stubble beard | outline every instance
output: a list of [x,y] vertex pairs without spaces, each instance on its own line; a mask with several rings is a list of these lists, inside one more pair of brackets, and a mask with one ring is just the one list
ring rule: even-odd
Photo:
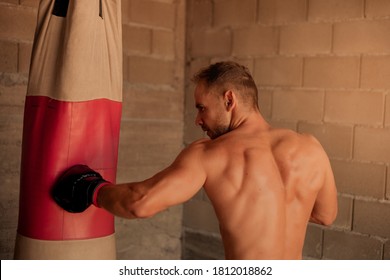
[[221,125],[212,130],[208,130],[208,135],[212,140],[217,138],[229,132],[230,130],[229,126]]

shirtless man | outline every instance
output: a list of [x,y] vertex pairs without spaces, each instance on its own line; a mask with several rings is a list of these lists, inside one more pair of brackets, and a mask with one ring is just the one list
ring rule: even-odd
[[254,81],[246,68],[233,62],[222,62],[211,65],[197,74],[194,78],[196,85],[194,96],[198,111],[196,122],[207,134],[211,138],[195,141],[182,151],[170,166],[145,181],[114,185],[104,181],[99,174],[85,166],[76,166],[68,170],[58,181],[53,192],[55,200],[66,210],[73,212],[81,212],[92,204],[105,209],[115,215],[126,218],[147,218],[171,206],[185,202],[192,197],[203,187],[215,209],[224,246],[226,259],[301,259],[307,225],[309,221],[327,226],[334,221],[337,213],[337,193],[331,167],[327,156],[320,144],[314,137],[283,129],[272,128],[260,114],[257,103],[257,89]]

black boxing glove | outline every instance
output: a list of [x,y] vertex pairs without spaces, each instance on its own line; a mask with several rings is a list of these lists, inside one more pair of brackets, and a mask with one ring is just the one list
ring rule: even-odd
[[96,200],[98,189],[105,185],[109,184],[109,182],[103,179],[101,175],[97,172],[84,165],[75,165],[64,172],[55,183],[52,192],[53,199],[65,210],[72,213],[79,213],[85,211],[92,203],[96,206],[98,206]]

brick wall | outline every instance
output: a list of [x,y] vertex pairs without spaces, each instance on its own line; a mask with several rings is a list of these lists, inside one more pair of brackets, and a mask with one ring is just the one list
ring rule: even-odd
[[[142,180],[168,165],[182,148],[184,97],[184,42],[185,20],[184,0],[127,0],[122,2],[124,87],[123,98],[123,112],[121,128],[117,182]],[[19,177],[24,105],[32,44],[35,29],[38,0],[0,0],[0,179],[2,183],[0,190],[0,259],[12,259],[17,225],[18,213]],[[117,255],[118,259],[179,259],[181,252],[181,231],[182,207],[175,207],[148,220],[130,221],[116,218]]]
[[[185,16],[184,1],[168,0],[159,1],[149,0],[128,0],[122,1],[124,80],[123,107],[118,170],[118,182],[126,182],[145,179],[167,166],[182,149],[184,100],[183,92],[184,88],[184,44]],[[181,231],[182,207],[178,206],[161,213],[150,219],[132,221],[116,218],[117,250],[119,259],[179,259],[181,251]]]
[[[193,125],[195,112],[192,100],[193,87],[188,81],[192,73],[201,67],[218,60],[231,59],[247,65],[252,72],[260,91],[260,109],[271,125],[289,128],[299,132],[311,133],[319,139],[331,159],[339,194],[339,215],[332,228],[309,224],[304,250],[305,259],[389,259],[390,251],[390,82],[390,1],[377,0],[195,0],[188,3],[187,12],[187,45],[186,122],[184,139],[187,144],[203,134]],[[204,240],[221,248],[215,216],[205,194],[201,192],[184,207],[184,237],[183,258],[224,258],[221,250],[209,254]]]
[[[388,77],[390,73],[390,2],[384,0],[192,0],[126,0],[122,2],[123,18],[124,78],[124,108],[120,144],[118,182],[143,179],[169,164],[182,147],[182,140],[186,144],[204,135],[194,124],[193,88],[188,78],[202,66],[223,59],[233,59],[248,66],[252,72],[260,89],[260,106],[263,114],[271,124],[313,134],[320,140],[331,158],[339,193],[339,215],[332,228],[309,225],[304,251],[306,258],[322,259],[390,259],[390,171],[390,83]],[[0,0],[0,178],[3,184],[0,190],[0,259],[12,259],[17,224],[20,157],[24,99],[27,84],[29,64],[38,0]],[[147,220],[139,221],[116,220],[118,259],[180,259],[180,235],[184,229],[182,258],[224,258],[217,223],[210,203],[202,191],[183,207],[176,207]]]
[[0,3],[0,160],[0,180],[2,183],[0,189],[0,222],[1,226],[0,235],[0,259],[12,259],[18,219],[19,183],[19,177],[23,121],[24,100],[26,93],[29,67],[33,36],[35,28],[37,1],[1,0]]

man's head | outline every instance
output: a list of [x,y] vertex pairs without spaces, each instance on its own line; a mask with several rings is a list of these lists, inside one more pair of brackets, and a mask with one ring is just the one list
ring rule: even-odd
[[233,129],[232,124],[232,111],[247,112],[255,110],[258,111],[258,91],[255,83],[247,68],[234,62],[228,61],[213,64],[201,70],[192,79],[196,83],[195,96],[195,100],[198,113],[196,120],[196,124],[201,126],[203,130],[207,132],[208,136],[213,139]]
[[258,108],[258,91],[255,83],[248,69],[244,66],[232,61],[223,61],[211,65],[201,70],[196,74],[194,75],[193,80],[196,84],[204,83],[210,92],[221,95],[222,96],[227,90],[235,90],[237,97],[241,99],[243,104],[253,108],[253,109]]

